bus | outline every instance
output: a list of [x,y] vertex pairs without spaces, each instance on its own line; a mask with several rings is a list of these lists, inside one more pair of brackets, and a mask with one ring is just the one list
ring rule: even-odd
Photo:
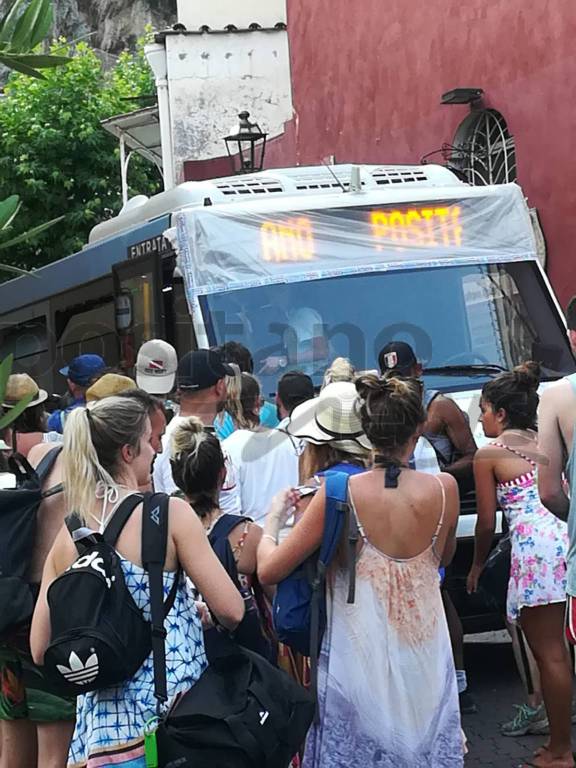
[[[376,369],[378,352],[389,340],[409,341],[425,367],[425,386],[449,394],[468,415],[479,445],[484,439],[478,423],[480,387],[494,374],[532,358],[542,363],[544,384],[575,371],[562,313],[538,257],[532,226],[522,191],[516,184],[469,187],[443,166],[338,166],[290,168],[185,184],[147,200],[135,200],[118,216],[94,227],[84,251],[0,285],[0,348],[3,355],[14,352],[16,370],[28,371],[50,393],[65,389],[57,370],[80,352],[99,352],[110,365],[132,370],[138,348],[147,339],[161,337],[172,343],[179,353],[236,339],[250,348],[265,396],[273,395],[279,375],[293,367],[309,372],[318,386],[329,361],[340,355],[350,358],[358,369]],[[470,543],[475,522],[473,494],[464,499],[459,536]],[[474,627],[474,609],[467,600],[468,628]],[[459,546],[457,558],[470,556]],[[459,586],[464,607],[464,581]]]

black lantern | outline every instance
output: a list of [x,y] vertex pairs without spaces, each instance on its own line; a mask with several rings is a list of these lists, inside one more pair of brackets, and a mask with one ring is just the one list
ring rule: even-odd
[[229,135],[224,138],[228,154],[232,163],[233,173],[238,174],[250,173],[262,170],[263,166],[267,134],[262,132],[258,124],[251,122],[249,112],[245,111],[238,114],[239,120],[238,125],[234,127]]

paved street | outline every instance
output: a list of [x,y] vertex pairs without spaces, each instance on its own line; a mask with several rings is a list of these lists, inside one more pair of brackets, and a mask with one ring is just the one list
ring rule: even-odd
[[520,765],[543,741],[544,737],[531,736],[520,738],[504,738],[499,733],[499,724],[510,719],[514,715],[513,705],[522,703],[522,688],[515,668],[511,644],[505,641],[506,633],[499,633],[494,637],[477,636],[467,640],[466,654],[470,686],[479,706],[478,714],[464,717],[463,725],[469,741],[470,753],[466,762],[466,768],[512,768]]

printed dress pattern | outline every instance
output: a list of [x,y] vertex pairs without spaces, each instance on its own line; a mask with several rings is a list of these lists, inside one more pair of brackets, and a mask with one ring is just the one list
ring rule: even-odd
[[408,560],[396,560],[385,555],[365,540],[358,560],[355,604],[347,605],[348,573],[336,571],[328,604],[328,624],[319,660],[319,695],[320,723],[312,727],[307,741],[303,766],[309,768],[463,768],[463,744],[454,664],[439,586],[438,561],[432,546],[420,555]]
[[568,533],[567,524],[556,517],[543,506],[538,493],[537,472],[536,464],[528,457],[501,443],[493,443],[499,447],[503,447],[531,463],[533,470],[507,482],[499,483],[497,487],[498,502],[507,520],[510,529],[511,551],[511,568],[507,599],[507,614],[510,621],[518,621],[522,608],[566,601],[566,563],[568,547]]
[[[153,663],[151,654],[133,678],[120,686],[88,693],[78,698],[76,726],[69,754],[69,768],[145,768],[143,733],[146,722],[156,714],[156,701],[153,691]],[[186,585],[185,576],[181,575],[174,604],[166,620],[166,665],[169,701],[178,693],[188,690],[200,676],[206,665],[202,627],[192,596]],[[126,584],[137,605],[141,608],[146,618],[150,621],[150,599],[148,577],[143,568],[121,558]],[[174,573],[164,573],[164,592],[167,597],[175,577]]]

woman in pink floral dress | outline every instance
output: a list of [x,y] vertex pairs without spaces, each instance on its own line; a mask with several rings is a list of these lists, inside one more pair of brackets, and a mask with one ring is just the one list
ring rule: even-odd
[[525,765],[541,768],[572,768],[571,727],[572,676],[569,656],[564,637],[564,617],[566,594],[566,559],[568,544],[567,526],[544,507],[538,493],[537,476],[538,448],[535,427],[538,402],[539,368],[535,363],[527,363],[511,372],[502,374],[484,386],[481,399],[482,423],[486,436],[496,440],[477,451],[474,461],[478,511],[474,561],[468,579],[468,590],[474,592],[493,540],[497,507],[502,510],[509,525],[511,544],[511,568],[507,599],[508,621],[520,623],[537,663],[541,678],[543,698],[550,724],[550,739]]

